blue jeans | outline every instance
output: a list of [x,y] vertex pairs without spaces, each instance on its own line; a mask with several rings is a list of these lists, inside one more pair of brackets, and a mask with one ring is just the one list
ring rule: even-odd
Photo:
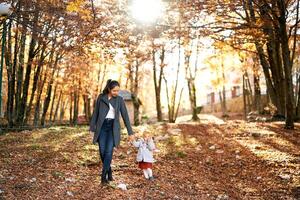
[[108,170],[111,170],[111,167],[110,167],[113,155],[113,119],[105,119],[102,125],[99,136],[98,140],[100,157],[103,164],[102,169],[102,174],[104,174],[108,172]]

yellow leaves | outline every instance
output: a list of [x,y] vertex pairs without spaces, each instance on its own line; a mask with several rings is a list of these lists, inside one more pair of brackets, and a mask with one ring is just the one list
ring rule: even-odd
[[75,13],[79,14],[82,19],[88,20],[92,18],[92,14],[90,10],[86,7],[87,1],[83,0],[74,0],[76,1],[69,2],[67,6],[67,12],[74,13]]
[[213,88],[218,88],[216,89],[220,88],[226,83],[225,80],[224,81],[222,77],[214,77],[214,79],[211,79],[211,86],[212,84]]
[[67,7],[67,11],[70,12],[78,12],[83,4],[84,2],[84,0],[75,0],[75,1],[68,3]]
[[256,25],[259,27],[262,27],[264,25],[265,21],[264,19],[260,18],[259,17],[256,21]]

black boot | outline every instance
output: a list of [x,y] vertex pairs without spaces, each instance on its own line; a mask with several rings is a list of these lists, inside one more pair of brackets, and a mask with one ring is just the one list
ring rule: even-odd
[[101,184],[106,185],[104,184],[108,184],[107,173],[107,171],[102,171],[101,178]]
[[112,171],[111,166],[108,171],[108,181],[114,181],[113,177],[112,176]]

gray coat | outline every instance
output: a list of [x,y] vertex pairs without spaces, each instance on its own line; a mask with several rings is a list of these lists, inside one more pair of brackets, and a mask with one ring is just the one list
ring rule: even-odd
[[[119,117],[121,113],[125,125],[127,129],[128,135],[131,135],[135,133],[133,133],[128,114],[124,99],[120,96],[116,96],[118,97],[112,97],[111,102],[113,103],[111,103],[115,110],[115,119],[113,123],[113,131],[114,145],[115,147],[119,146],[121,137],[120,130],[120,122]],[[100,131],[101,127],[107,114],[109,110],[109,104],[108,95],[106,94],[99,94],[99,95],[96,102],[91,119],[90,124],[89,130],[95,133],[93,139],[93,144],[97,144]]]
[[156,148],[154,143],[153,139],[150,139],[146,141],[142,138],[139,139],[133,142],[133,145],[138,148],[138,153],[136,159],[137,162],[142,162],[140,161],[149,162],[153,163],[154,161],[153,154],[153,150]]

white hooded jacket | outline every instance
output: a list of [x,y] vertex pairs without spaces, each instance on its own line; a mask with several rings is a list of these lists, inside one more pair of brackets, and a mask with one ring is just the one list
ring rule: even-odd
[[152,138],[146,141],[143,139],[141,138],[136,141],[133,141],[133,145],[138,148],[138,153],[136,159],[139,162],[143,161],[145,162],[149,162],[153,163],[154,161],[153,154],[153,150],[156,148],[154,142]]

